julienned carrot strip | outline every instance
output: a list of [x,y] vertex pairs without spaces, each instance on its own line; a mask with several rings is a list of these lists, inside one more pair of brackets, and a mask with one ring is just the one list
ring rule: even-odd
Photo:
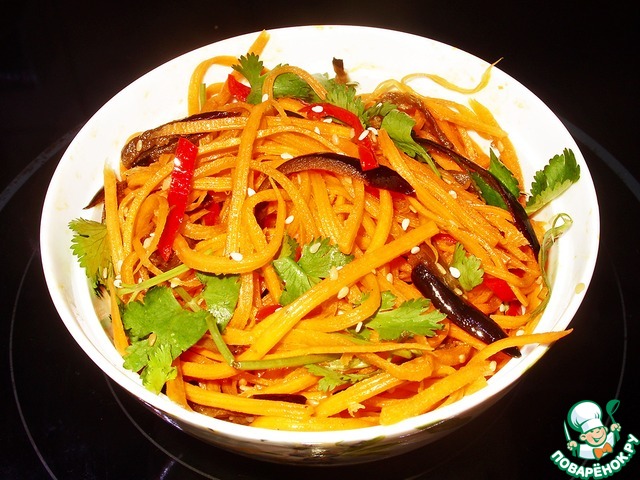
[[212,380],[227,378],[231,377],[239,372],[236,369],[223,362],[217,363],[206,363],[184,362],[182,364],[182,372],[185,377]]
[[469,384],[479,377],[484,375],[489,372],[487,363],[482,361],[477,361],[468,364],[453,373],[438,380],[424,390],[407,399],[399,400],[382,407],[380,414],[380,423],[384,425],[393,424],[405,419],[419,415],[428,411],[434,407],[438,403],[457,390]]
[[254,360],[262,357],[296,324],[317,305],[334,296],[345,286],[349,285],[365,275],[372,270],[384,264],[409,251],[415,246],[434,235],[438,230],[434,223],[429,222],[409,232],[405,235],[377,249],[368,251],[361,257],[344,266],[338,273],[337,278],[328,277],[314,286],[304,294],[288,305],[273,314],[259,325],[260,333],[248,350],[242,354],[240,360]]
[[182,375],[181,361],[177,358],[173,363],[174,368],[176,368],[177,373],[175,378],[167,382],[166,387],[166,393],[169,398],[183,407],[191,411],[191,408],[187,401],[184,381]]
[[185,382],[186,396],[187,400],[198,404],[221,409],[253,415],[257,415],[276,416],[301,420],[309,417],[312,412],[312,408],[308,406],[282,401],[267,400],[248,398],[230,394],[222,393],[204,389]]
[[116,291],[113,282],[113,278],[108,278],[108,285],[110,308],[111,320],[113,335],[113,339],[114,345],[119,354],[124,356],[129,345],[129,341],[124,329],[123,323],[121,318]]
[[107,228],[112,261],[116,275],[120,273],[120,267],[125,255],[122,240],[122,234],[118,214],[117,181],[115,173],[110,167],[105,167],[103,175],[104,175],[105,218]]
[[490,344],[481,350],[474,356],[473,361],[484,360],[505,349],[511,347],[520,347],[531,344],[550,344],[562,338],[571,333],[573,329],[570,329],[562,331],[555,332],[535,333],[508,337],[497,341]]

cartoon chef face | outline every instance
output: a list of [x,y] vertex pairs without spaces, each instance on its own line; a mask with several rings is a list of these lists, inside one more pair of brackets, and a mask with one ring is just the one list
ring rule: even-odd
[[580,440],[594,447],[600,446],[606,442],[608,430],[602,423],[602,412],[598,404],[589,400],[576,403],[569,412],[568,417],[569,423],[574,430],[581,433]]
[[587,432],[580,435],[580,440],[584,442],[593,447],[598,447],[605,443],[607,439],[607,435],[608,431],[607,427],[596,427],[592,429]]

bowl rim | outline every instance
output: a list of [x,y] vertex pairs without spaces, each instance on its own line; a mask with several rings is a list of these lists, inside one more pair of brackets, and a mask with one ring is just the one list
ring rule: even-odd
[[[52,300],[64,324],[76,342],[95,364],[110,378],[135,397],[169,415],[198,429],[205,429],[241,440],[251,439],[288,445],[362,442],[378,436],[401,436],[461,415],[468,411],[481,407],[490,398],[500,393],[512,385],[547,352],[551,345],[530,345],[524,348],[522,358],[511,361],[489,381],[484,388],[449,405],[390,425],[381,425],[349,430],[313,432],[281,431],[235,424],[187,410],[167,398],[164,394],[156,395],[142,386],[138,375],[116,366],[107,358],[87,336],[76,319],[76,313],[66,299],[69,292],[60,290],[61,280],[57,265],[58,254],[53,248],[59,244],[51,241],[60,225],[52,222],[53,212],[56,208],[54,186],[63,184],[62,167],[65,163],[68,153],[78,139],[86,135],[105,107],[134,84],[144,81],[150,74],[186,57],[202,55],[213,46],[232,41],[246,41],[255,37],[260,32],[251,32],[212,43],[183,54],[155,68],[118,93],[93,115],[79,132],[63,156],[52,178],[44,203],[42,212],[40,241],[43,270]],[[293,33],[298,34],[321,28],[347,33],[389,36],[423,42],[428,42],[456,50],[487,65],[489,64],[471,54],[436,40],[400,31],[367,26],[347,25],[302,25],[267,30],[273,36]],[[598,251],[599,223],[599,214],[596,208],[591,218],[593,234],[589,239],[591,255],[584,261],[582,279],[586,292],[594,271]],[[580,299],[570,301],[555,324],[556,330],[565,329],[573,319],[584,297],[580,295]],[[595,191],[588,168],[582,168],[581,182],[590,183],[595,200]],[[536,96],[531,93],[557,121],[556,127],[564,128],[553,112]],[[520,83],[498,68],[493,67],[512,83]],[[571,146],[582,161],[581,166],[585,164],[578,147],[574,142]],[[567,138],[572,137],[565,128]]]

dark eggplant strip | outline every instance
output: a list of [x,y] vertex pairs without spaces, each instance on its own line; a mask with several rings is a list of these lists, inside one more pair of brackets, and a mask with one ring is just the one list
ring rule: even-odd
[[416,137],[415,141],[424,146],[436,149],[448,156],[466,170],[477,174],[490,186],[499,193],[513,217],[516,227],[528,241],[533,250],[534,254],[537,259],[540,249],[540,245],[527,214],[523,206],[518,201],[501,183],[492,173],[481,167],[465,157],[452,150],[429,139]]
[[408,195],[415,195],[413,187],[395,171],[385,166],[380,166],[371,170],[363,171],[360,167],[360,161],[356,158],[330,152],[310,154],[299,156],[285,162],[278,167],[279,171],[287,175],[307,170],[322,170],[359,179],[369,186],[388,190]]
[[304,395],[298,394],[285,394],[274,393],[270,394],[255,394],[251,396],[251,398],[258,399],[276,401],[282,401],[290,403],[301,404],[305,404],[307,399]]
[[[125,168],[131,168],[135,166],[145,166],[154,162],[163,154],[173,152],[181,135],[172,135],[156,136],[155,134],[164,127],[171,124],[232,117],[240,115],[236,112],[218,111],[212,111],[195,114],[185,118],[166,123],[150,130],[148,130],[133,138],[124,146],[121,152],[121,159],[122,163]],[[202,132],[183,136],[193,142],[195,142],[208,133]]]
[[[438,310],[444,314],[456,325],[474,337],[488,344],[507,337],[507,335],[495,321],[454,293],[423,263],[417,263],[412,270],[412,281],[425,298],[430,299]],[[520,351],[516,346],[502,350],[511,357],[520,357]]]

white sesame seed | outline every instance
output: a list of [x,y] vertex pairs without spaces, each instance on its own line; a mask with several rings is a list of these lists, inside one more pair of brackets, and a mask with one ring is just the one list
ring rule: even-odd
[[404,231],[406,231],[408,228],[410,224],[410,219],[408,218],[404,218],[401,223],[401,226]]
[[293,158],[293,155],[287,152],[284,152],[280,154],[280,157],[285,160],[288,160]]
[[157,339],[157,334],[154,332],[152,332],[148,337],[148,344],[152,347],[155,343]]
[[450,194],[452,198],[456,199],[457,197],[457,192],[453,191],[455,190],[450,190],[448,193]]
[[313,254],[317,253],[321,245],[320,242],[316,242],[309,247],[309,252]]
[[265,102],[269,100],[269,95],[266,93],[262,95],[262,102]]
[[339,143],[339,139],[338,135],[334,133],[331,138],[331,140],[334,145],[338,145]]
[[330,117],[329,117],[322,119],[322,122],[325,123],[329,124],[333,122],[333,119]]
[[256,191],[253,189],[249,187],[247,189],[247,195],[250,197],[256,194]]
[[393,283],[393,274],[390,272],[386,274],[386,279],[389,283]]
[[337,298],[340,299],[345,298],[349,293],[349,287],[347,286],[345,286],[341,288],[337,295]]
[[102,275],[103,278],[107,278],[108,274],[108,270],[105,266],[105,268],[103,268]]
[[113,282],[114,287],[116,288],[120,288],[122,285],[122,280],[120,279],[115,279]]
[[243,259],[243,255],[239,252],[233,252],[230,254],[230,258],[235,261],[242,261]]
[[464,292],[459,288],[455,287],[457,288],[453,288],[455,289],[453,290],[456,295],[461,296],[462,296]]
[[142,140],[139,139],[136,143],[136,151],[139,152],[141,151],[143,147],[143,143]]
[[357,323],[355,329],[356,333],[358,333],[362,330],[363,326],[363,322],[361,321]]
[[378,130],[376,128],[372,127],[368,127],[367,130],[369,130],[372,134],[377,136],[378,134]]
[[449,269],[450,274],[455,278],[459,278],[461,275],[461,273],[459,269],[453,266],[450,266]]
[[285,220],[285,224],[289,225],[290,224],[294,221],[294,215],[289,215]]
[[436,264],[435,262],[436,267],[441,275],[443,275],[447,273],[445,268],[441,264],[436,262]]
[[420,252],[420,247],[418,246],[414,246],[411,250],[410,252],[413,254],[416,254]]
[[330,268],[329,275],[330,280],[337,280],[339,275],[338,276],[338,271],[336,267],[334,266],[333,266]]
[[520,336],[524,335],[524,330],[520,329],[518,330],[517,330],[515,334],[516,336]]
[[315,126],[317,127],[314,127],[314,132],[319,135],[320,133],[321,135],[321,132],[319,128],[320,127]]
[[507,307],[508,308],[506,304],[502,303],[499,308],[499,311],[503,313],[507,311]]
[[368,130],[363,130],[363,132],[359,135],[358,139],[359,141],[363,141],[368,136],[369,132]]
[[323,106],[319,105],[314,105],[311,110],[316,113],[322,113],[324,109]]
[[494,361],[491,361],[489,365],[489,369],[493,372],[495,372],[497,368],[497,363],[494,359]]
[[458,359],[460,363],[464,362],[466,357],[465,356],[464,354],[460,354],[458,358]]

